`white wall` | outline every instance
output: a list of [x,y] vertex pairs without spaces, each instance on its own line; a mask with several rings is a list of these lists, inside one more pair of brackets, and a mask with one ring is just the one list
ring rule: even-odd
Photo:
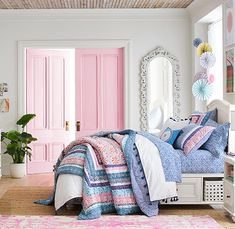
[[[130,79],[129,86],[130,123],[129,127],[138,130],[140,127],[139,103],[140,103],[139,95],[140,81],[139,73],[140,59],[150,51],[158,46],[162,46],[179,59],[182,85],[181,90],[182,117],[186,117],[191,111],[191,51],[191,25],[187,11],[184,9],[166,10],[168,9],[157,9],[155,10],[49,10],[31,11],[25,10],[10,11],[4,10],[0,11],[0,26],[1,30],[0,43],[0,82],[5,82],[9,84],[10,113],[0,113],[0,126],[3,130],[8,130],[15,127],[15,123],[17,119],[17,42],[24,40],[55,40],[104,39],[129,39],[131,43]],[[4,156],[3,161],[3,174],[8,174],[8,161]]]
[[219,6],[225,1],[223,0],[194,0],[192,4],[190,4],[187,8],[190,14],[193,25],[194,24]]

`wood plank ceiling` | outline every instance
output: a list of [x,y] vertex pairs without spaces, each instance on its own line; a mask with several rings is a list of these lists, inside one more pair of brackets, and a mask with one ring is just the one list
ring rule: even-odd
[[193,2],[193,0],[0,0],[0,9],[86,9],[99,8],[103,9],[110,8],[185,8]]

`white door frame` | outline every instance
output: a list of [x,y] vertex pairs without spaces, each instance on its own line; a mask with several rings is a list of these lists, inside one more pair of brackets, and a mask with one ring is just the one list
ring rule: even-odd
[[129,123],[129,103],[130,105],[129,98],[129,93],[130,63],[131,54],[130,56],[131,40],[105,40],[68,40],[60,41],[56,40],[40,41],[18,41],[18,118],[27,113],[26,112],[26,48],[53,48],[57,49],[80,48],[124,48],[124,126],[126,129],[130,128]]

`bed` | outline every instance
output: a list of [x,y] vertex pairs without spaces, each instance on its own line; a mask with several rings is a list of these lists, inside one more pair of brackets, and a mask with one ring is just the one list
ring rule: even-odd
[[[182,167],[182,183],[178,184],[178,191],[179,201],[172,204],[222,204],[222,198],[218,201],[207,201],[205,198],[205,182],[208,181],[218,182],[219,185],[223,179],[224,175],[223,173],[224,169],[224,159],[222,154],[219,158],[212,157],[209,151],[198,150],[200,151],[195,152],[187,157],[180,152],[179,153],[181,157]],[[221,124],[227,122],[231,122],[231,111],[235,111],[235,106],[225,101],[215,100],[207,105],[207,112],[217,108],[217,122]],[[198,157],[195,157],[198,153],[203,155],[205,157],[199,157],[201,159],[197,161]],[[229,150],[229,144],[228,146],[228,152]]]
[[[207,201],[204,197],[204,185],[207,180],[212,180],[219,183],[223,178],[223,155],[214,159],[210,153],[205,150],[198,150],[186,157],[181,150],[174,150],[172,145],[166,144],[162,154],[161,140],[148,133],[142,134],[136,134],[134,144],[133,139],[129,141],[133,133],[128,130],[125,134],[130,134],[127,141],[122,135],[116,134],[111,134],[113,139],[119,144],[123,144],[123,150],[126,157],[128,168],[130,169],[131,181],[127,179],[125,184],[120,190],[116,189],[118,182],[112,186],[112,192],[119,193],[122,200],[130,191],[127,187],[131,184],[135,195],[141,195],[140,202],[145,202],[147,196],[149,207],[151,209],[160,202],[154,200],[171,199],[170,204],[210,204],[221,203],[221,201]],[[59,174],[56,184],[54,196],[55,209],[56,211],[66,204],[70,203],[75,200],[77,204],[84,195],[84,186],[90,185],[89,181],[83,178],[82,172],[66,174],[69,173],[65,168],[63,174]],[[218,122],[223,123],[231,120],[230,114],[232,110],[235,110],[234,106],[225,101],[214,100],[207,107],[208,111],[217,108]],[[73,151],[84,152],[83,148],[74,149],[78,143],[67,146],[68,150],[63,151],[59,160],[60,168],[57,164],[57,171],[65,165],[61,164],[65,153]],[[92,174],[93,170],[103,175],[98,158],[94,168],[89,165],[84,167],[85,174],[89,169],[88,175]],[[93,180],[91,186],[97,186],[94,193],[86,189],[85,194],[87,196],[93,197],[98,189],[99,180]],[[156,211],[148,212],[148,206],[144,205],[142,211],[149,216],[158,214],[158,207]],[[121,163],[110,166],[106,165],[111,171],[115,171],[116,168],[124,171]],[[124,206],[117,214],[127,214],[136,212],[128,212],[128,206]],[[90,145],[94,143],[81,142],[86,149],[91,150]],[[145,189],[148,184],[148,192],[141,190],[142,185]],[[132,202],[131,196],[129,205],[133,207],[136,203]],[[116,150],[105,153],[108,158],[110,152],[115,154]],[[97,155],[97,150],[92,150],[93,156]],[[67,158],[70,162],[75,159],[68,156]],[[130,148],[127,148],[128,142],[132,142]],[[104,210],[106,206],[102,205],[103,212],[110,212]],[[198,161],[196,155],[198,155],[202,155]],[[137,170],[143,173],[134,174]],[[131,155],[134,155],[131,163],[130,162]],[[159,182],[163,188],[159,190]],[[52,203],[52,199],[44,203]],[[132,182],[136,182],[137,185],[134,187]],[[210,161],[210,167],[205,163]],[[93,200],[96,205],[98,199]],[[108,174],[107,176],[115,176],[113,174]],[[150,171],[146,173],[146,167]],[[105,180],[105,176],[99,175]],[[76,167],[71,169],[75,172]],[[137,201],[136,205],[142,204]],[[118,203],[117,206],[121,205],[124,203]],[[80,157],[79,160],[83,159],[85,157]],[[90,218],[97,218],[97,215]],[[159,180],[157,185],[155,180]],[[124,192],[120,194],[122,188]],[[157,171],[153,164],[158,168]],[[116,175],[125,174],[124,172]],[[154,145],[158,145],[157,149]],[[135,157],[139,157],[138,161]],[[86,217],[79,219],[87,219]]]

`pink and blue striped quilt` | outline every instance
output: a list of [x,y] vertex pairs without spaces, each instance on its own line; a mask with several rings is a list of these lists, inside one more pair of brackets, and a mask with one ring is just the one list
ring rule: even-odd
[[[142,164],[139,157],[139,152],[135,145],[135,140],[136,132],[131,130],[125,130],[120,132],[98,133],[96,136],[84,137],[72,142],[63,150],[56,164],[55,177],[55,188],[57,179],[60,174],[74,174],[83,177],[83,198],[82,202],[83,208],[77,219],[92,219],[99,218],[102,213],[106,213],[115,212],[121,215],[133,214],[141,211],[150,217],[158,214],[158,207],[159,201],[151,202],[149,196],[146,180],[143,170]],[[159,150],[165,175],[166,181],[180,181],[181,177],[179,156],[170,145],[159,139],[147,133],[139,133],[154,143]],[[54,198],[54,194],[46,200],[38,200],[36,203],[47,205],[53,203]]]
[[67,146],[61,155],[57,164],[57,177],[61,172],[66,174],[66,170],[70,173],[78,174],[83,176],[83,202],[82,200],[83,209],[79,216],[79,219],[91,219],[98,218],[103,213],[116,212],[121,215],[132,214],[138,212],[139,208],[136,202],[132,189],[130,176],[125,156],[122,150],[122,140],[126,137],[120,135],[120,143],[110,138],[102,137],[83,137]]

